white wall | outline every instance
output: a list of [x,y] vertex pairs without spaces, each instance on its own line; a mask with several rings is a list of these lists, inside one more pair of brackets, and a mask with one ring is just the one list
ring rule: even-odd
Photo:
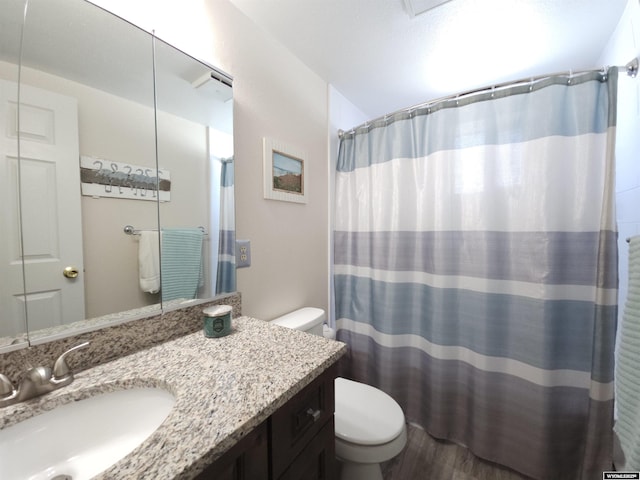
[[[234,76],[234,114],[236,213],[237,239],[251,239],[252,267],[237,270],[238,290],[242,293],[243,313],[263,319],[270,319],[293,309],[308,305],[327,309],[328,253],[327,241],[328,209],[328,191],[326,129],[327,121],[327,84],[294,57],[291,53],[257,27],[226,0],[210,3],[209,15],[219,56],[215,63]],[[287,144],[306,153],[307,204],[297,204],[263,199],[262,138],[266,136]]]
[[[193,55],[222,69],[234,77],[234,119],[236,218],[237,239],[250,239],[252,251],[252,267],[238,270],[237,287],[242,294],[243,314],[268,319],[305,305],[328,308],[328,209],[327,84],[281,45],[259,28],[227,0],[178,2],[99,0],[100,4],[147,29],[154,29],[158,36]],[[266,136],[287,144],[306,153],[308,181],[308,201],[306,205],[264,200],[262,183],[262,139]]]
[[[621,71],[619,75],[616,151],[616,203],[619,234],[618,244],[619,248],[619,318],[622,318],[623,309],[626,299],[628,283],[628,245],[625,240],[631,236],[640,234],[640,171],[640,163],[638,159],[640,152],[640,77],[632,78]],[[610,41],[603,51],[600,61],[601,65],[624,65],[633,58],[640,55],[640,6],[637,0],[630,0],[619,24]]]

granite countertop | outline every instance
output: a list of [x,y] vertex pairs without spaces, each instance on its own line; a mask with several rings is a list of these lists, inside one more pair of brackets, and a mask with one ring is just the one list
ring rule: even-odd
[[160,427],[131,453],[95,478],[102,479],[191,479],[201,472],[342,356],[347,351],[344,344],[247,317],[233,319],[233,332],[223,338],[205,338],[202,332],[191,334],[78,373],[72,384],[43,396],[0,410],[0,429],[61,404],[88,397],[103,392],[139,386],[153,386],[168,389],[177,399],[171,412]]

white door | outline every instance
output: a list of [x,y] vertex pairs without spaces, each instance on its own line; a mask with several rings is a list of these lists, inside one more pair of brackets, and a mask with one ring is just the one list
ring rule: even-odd
[[[78,129],[77,122],[77,103],[75,99],[21,84],[20,91],[20,162],[19,166],[20,190],[17,190],[17,152],[11,150],[17,136],[15,96],[1,99],[8,105],[1,110],[6,113],[0,127],[13,142],[6,142],[5,157],[7,166],[3,170],[3,184],[3,194],[11,198],[20,198],[21,230],[7,231],[11,247],[22,240],[26,296],[20,296],[22,290],[11,292],[12,303],[25,301],[29,332],[84,319],[84,299]],[[17,284],[22,272],[17,270],[14,255],[3,254],[7,257],[3,259],[12,286]],[[74,279],[63,275],[68,266],[79,273]],[[9,86],[2,87],[2,92],[16,90],[9,81]],[[9,217],[15,215],[12,208]]]

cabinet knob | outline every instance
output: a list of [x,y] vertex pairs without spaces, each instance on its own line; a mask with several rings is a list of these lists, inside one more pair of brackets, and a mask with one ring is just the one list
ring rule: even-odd
[[319,409],[315,410],[311,409],[313,408],[308,408],[306,412],[313,420],[315,423],[320,417],[322,412]]

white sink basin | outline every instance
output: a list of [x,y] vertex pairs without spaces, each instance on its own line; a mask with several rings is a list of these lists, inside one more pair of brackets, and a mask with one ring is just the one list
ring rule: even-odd
[[0,431],[0,477],[4,480],[51,480],[57,477],[78,480],[89,479],[108,468],[133,450],[158,428],[170,412],[175,402],[174,396],[165,390],[158,388],[136,388],[100,394],[78,401],[62,405],[52,410],[30,418]]

